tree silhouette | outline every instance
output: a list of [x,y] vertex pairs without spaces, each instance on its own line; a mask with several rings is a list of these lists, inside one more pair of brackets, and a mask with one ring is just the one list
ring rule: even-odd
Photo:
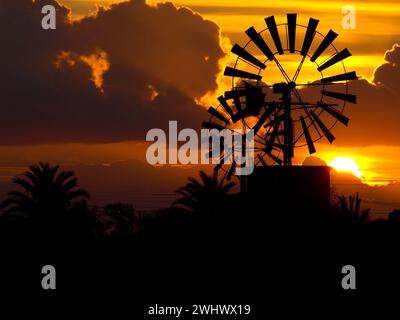
[[339,210],[342,215],[348,222],[353,223],[361,223],[365,222],[369,219],[369,215],[370,209],[366,209],[362,210],[361,207],[361,200],[359,197],[358,191],[355,196],[349,196],[348,201],[345,196],[339,196]]
[[107,204],[104,208],[104,214],[110,219],[105,227],[105,234],[121,237],[128,237],[133,235],[137,228],[137,223],[138,223],[135,209],[132,204],[116,203]]
[[40,162],[39,164],[30,166],[28,170],[21,175],[14,178],[12,181],[20,187],[22,191],[16,190],[8,193],[8,197],[1,205],[3,210],[3,214],[7,215],[19,213],[35,220],[51,220],[57,216],[65,213],[79,203],[90,198],[88,192],[82,189],[78,188],[78,181],[75,175],[72,171],[59,171],[59,166],[50,166],[50,164]]
[[200,181],[199,181],[192,177],[188,179],[189,183],[175,192],[182,196],[182,197],[175,201],[173,205],[191,212],[210,215],[215,214],[221,209],[228,193],[236,184],[232,182],[225,183],[225,177],[219,181],[217,172],[216,170],[212,176],[206,174],[204,171],[199,171]]

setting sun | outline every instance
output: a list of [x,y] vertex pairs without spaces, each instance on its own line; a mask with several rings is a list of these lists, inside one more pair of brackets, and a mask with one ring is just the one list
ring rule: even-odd
[[363,173],[360,171],[360,167],[353,158],[339,156],[335,158],[329,163],[329,166],[333,167],[336,171],[341,172],[350,172],[360,179],[363,177]]

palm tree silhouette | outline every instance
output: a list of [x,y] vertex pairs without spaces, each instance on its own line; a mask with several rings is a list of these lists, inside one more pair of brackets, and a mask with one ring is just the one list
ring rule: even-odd
[[8,215],[18,213],[34,219],[42,220],[53,219],[58,214],[63,214],[74,207],[79,201],[84,201],[90,198],[88,192],[78,187],[77,179],[73,171],[59,171],[59,166],[50,166],[50,164],[40,162],[39,164],[30,166],[28,170],[21,175],[14,178],[13,182],[23,189],[20,191],[12,191],[8,193],[8,197],[1,205],[4,214]]
[[131,204],[119,203],[113,203],[107,204],[104,208],[106,217],[107,215],[110,220],[105,228],[106,228],[105,232],[110,235],[124,237],[128,237],[133,235],[137,228],[138,221],[135,208]]
[[220,210],[226,199],[226,196],[231,189],[236,185],[232,182],[225,183],[225,177],[218,181],[218,173],[216,170],[212,176],[208,175],[203,171],[199,171],[200,181],[199,181],[194,178],[190,177],[189,182],[183,187],[175,191],[182,197],[174,201],[173,205],[186,210],[190,212],[211,215],[216,213]]
[[339,209],[342,215],[348,222],[353,223],[364,223],[369,219],[369,215],[370,209],[361,209],[361,203],[362,201],[360,197],[358,191],[355,196],[349,196],[348,201],[345,196],[339,196]]

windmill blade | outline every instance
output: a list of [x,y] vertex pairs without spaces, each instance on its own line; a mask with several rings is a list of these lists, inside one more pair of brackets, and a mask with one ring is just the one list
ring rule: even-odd
[[279,129],[280,121],[277,121],[274,125],[273,130],[271,134],[271,136],[269,140],[268,141],[266,148],[267,153],[272,151],[275,141],[276,138],[279,134]]
[[266,152],[266,156],[267,155],[273,160],[280,165],[284,162],[278,157],[274,155],[270,152]]
[[283,150],[285,149],[285,146],[282,144],[278,143],[274,143],[274,148],[277,148]]
[[261,80],[263,78],[259,75],[255,74],[241,70],[229,67],[226,67],[224,74],[226,76],[236,77],[241,78],[257,80]]
[[264,158],[259,154],[257,154],[257,156],[259,160],[262,164],[264,166],[268,166],[268,165]]
[[311,58],[310,57],[311,62],[314,62],[329,46],[336,38],[339,35],[330,29],[328,33],[325,37],[316,50]]
[[[285,131],[284,130],[280,130],[275,134],[278,136],[284,135],[285,133]],[[271,136],[275,133],[271,132],[269,133],[268,133],[264,136]],[[276,144],[274,144],[274,146],[279,146]]]
[[240,97],[246,96],[248,93],[247,89],[238,89],[234,90],[226,91],[224,94],[225,99],[229,100],[234,98],[235,96]]
[[231,181],[231,179],[235,170],[237,165],[235,164],[237,163],[233,162],[228,172],[227,177],[226,176],[227,181]]
[[328,105],[322,102],[319,102],[318,105],[325,111],[335,118],[340,122],[346,126],[347,126],[349,122],[349,118],[348,118],[339,112],[332,108]]
[[270,33],[275,45],[278,52],[281,56],[283,54],[283,50],[279,34],[274,16],[271,16],[267,18],[266,17],[265,21],[268,27]]
[[340,93],[328,91],[322,90],[321,93],[322,95],[327,96],[341,100],[356,104],[357,103],[356,101],[357,99],[356,95]]
[[233,95],[232,98],[233,101],[237,112],[239,115],[242,111],[241,104],[242,104],[239,96],[235,95]]
[[322,83],[333,82],[341,81],[354,80],[358,80],[358,76],[357,76],[355,71],[351,71],[353,72],[345,73],[341,74],[325,78],[322,78],[321,81]]
[[218,97],[218,101],[219,101],[221,105],[224,109],[229,115],[233,120],[234,115],[232,110],[228,104],[226,100],[223,96],[219,96],[221,97]]
[[278,123],[279,123],[284,120],[284,115],[280,115],[276,117],[271,121],[264,125],[264,128],[271,127],[269,126],[274,126]]
[[330,59],[317,68],[317,70],[321,72],[322,71],[331,66],[351,56],[351,54],[348,50],[347,48],[345,49],[344,49],[335,55]]
[[216,129],[221,131],[225,129],[225,127],[223,126],[210,121],[205,121],[202,123],[202,127],[206,129]]
[[235,54],[241,58],[254,65],[262,69],[266,69],[266,65],[260,61],[255,57],[243,48],[241,47],[237,44],[235,44],[232,49],[231,52]]
[[323,123],[315,113],[311,110],[310,113],[313,119],[318,126],[319,126],[323,133],[330,143],[332,143],[335,139],[335,138],[331,132],[329,130]]
[[228,124],[231,122],[227,119],[219,112],[214,108],[212,106],[208,109],[208,113],[209,113],[213,116],[225,123]]
[[271,114],[272,112],[272,108],[268,108],[259,119],[255,126],[253,127],[254,133],[254,134],[258,134],[257,133],[260,129]]
[[270,61],[274,60],[274,55],[262,37],[258,33],[254,28],[255,27],[250,27],[247,31],[246,29],[246,33],[248,36],[260,50]]
[[[225,99],[229,100],[232,99],[234,100],[242,97],[246,97],[245,103],[245,107],[242,111],[242,115],[246,114],[250,114],[254,116],[257,116],[262,106],[265,105],[265,98],[266,94],[262,90],[261,88],[254,86],[246,81],[242,81],[245,86],[245,89],[238,89],[225,92]],[[236,104],[238,104],[238,100],[236,100]],[[241,106],[244,104],[242,103],[239,105]]]
[[316,152],[316,150],[313,142],[308,128],[306,124],[305,120],[303,116],[300,116],[300,119],[302,127],[305,137],[309,152],[309,154],[312,154]]
[[246,103],[245,109],[245,113],[249,115],[256,116],[260,113],[261,108],[265,105],[265,100],[266,94],[262,92],[262,90],[258,88],[253,88],[255,89],[249,89],[248,91],[248,95],[246,95],[246,99],[245,103]]
[[256,92],[258,92],[262,89],[254,86],[248,82],[243,80],[244,81],[242,81],[245,86],[245,88],[231,90],[224,93],[225,99],[230,100],[228,99],[232,99],[237,96],[238,97],[242,97],[247,96]]
[[307,55],[310,48],[315,35],[315,32],[319,22],[320,21],[315,19],[311,18],[310,17],[307,29],[303,43],[301,51],[301,55],[304,56],[306,56]]
[[289,49],[290,53],[294,53],[295,51],[296,30],[297,16],[297,14],[287,14],[288,35],[289,41]]

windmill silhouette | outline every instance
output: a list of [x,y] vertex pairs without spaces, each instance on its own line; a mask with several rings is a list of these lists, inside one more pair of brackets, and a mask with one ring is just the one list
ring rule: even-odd
[[[356,96],[349,92],[349,82],[358,79],[355,71],[347,72],[344,62],[351,54],[348,49],[338,50],[333,43],[338,34],[331,30],[325,35],[317,31],[319,20],[310,18],[307,25],[297,24],[297,14],[287,14],[286,23],[277,24],[273,15],[265,19],[266,28],[259,32],[252,26],[245,32],[249,40],[244,46],[234,45],[231,52],[237,56],[234,66],[227,66],[223,75],[231,78],[232,88],[219,98],[219,106],[207,109],[210,116],[208,121],[203,122],[203,127],[217,129],[254,129],[255,139],[256,169],[253,175],[247,177],[239,176],[242,192],[254,192],[262,190],[275,194],[281,193],[273,190],[289,189],[283,193],[289,194],[297,189],[307,189],[312,190],[309,195],[316,194],[325,202],[329,202],[329,169],[325,167],[306,168],[292,165],[292,161],[296,148],[307,147],[310,154],[316,153],[315,142],[325,138],[330,144],[336,139],[332,132],[337,123],[347,126],[350,120],[343,113],[347,103],[356,104]],[[222,169],[228,181],[232,178],[236,163],[228,165],[222,163],[227,150],[221,150],[219,156],[222,161],[214,168],[218,171]],[[290,57],[292,62],[297,62],[297,67],[290,77],[283,61],[286,56]],[[308,74],[313,74],[314,81],[300,81],[301,75],[307,64]],[[303,92],[307,93],[307,99],[303,98]],[[325,197],[318,190],[324,190]],[[275,185],[281,183],[281,189]],[[314,177],[320,177],[319,182]],[[310,180],[309,175],[315,176]]]

